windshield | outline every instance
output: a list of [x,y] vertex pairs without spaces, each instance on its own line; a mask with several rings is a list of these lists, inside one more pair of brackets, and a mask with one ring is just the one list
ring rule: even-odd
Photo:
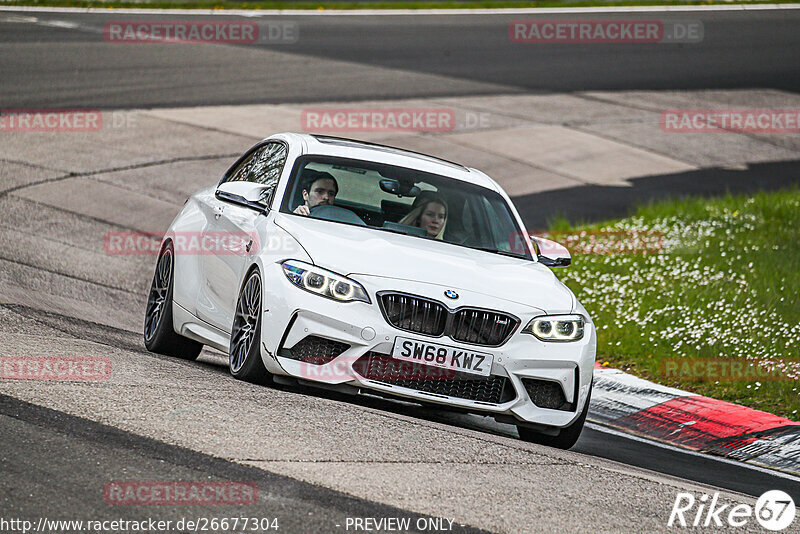
[[281,212],[317,218],[341,224],[359,225],[373,230],[399,233],[422,239],[436,240],[455,245],[532,260],[529,250],[519,238],[522,234],[504,198],[495,191],[450,178],[417,170],[372,162],[335,157],[310,155],[300,157],[296,162],[281,205]]

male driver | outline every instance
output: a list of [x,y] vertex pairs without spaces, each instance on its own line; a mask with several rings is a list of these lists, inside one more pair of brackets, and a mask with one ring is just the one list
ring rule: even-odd
[[300,205],[294,210],[294,213],[306,216],[310,215],[310,208],[320,205],[332,205],[338,192],[338,184],[336,180],[330,173],[315,171],[309,169],[303,173],[309,175],[306,179],[303,187],[302,194],[305,203]]

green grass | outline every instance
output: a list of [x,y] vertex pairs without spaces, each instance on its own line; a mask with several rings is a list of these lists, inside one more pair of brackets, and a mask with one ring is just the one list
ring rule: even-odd
[[[598,326],[598,361],[656,382],[782,415],[798,421],[800,406],[800,189],[760,193],[753,196],[728,196],[711,200],[694,198],[641,206],[633,217],[596,225],[571,226],[564,219],[551,226],[554,240],[572,242],[573,266],[558,271],[559,277],[574,291]],[[727,381],[705,376],[667,376],[663,367],[667,360],[677,358],[679,364],[691,359],[744,361],[752,370],[776,372],[782,380],[762,380],[750,376]],[[663,236],[663,247],[652,247],[645,253],[607,253],[579,253],[593,232],[617,236],[636,230],[648,232],[651,237]]]
[[335,9],[349,10],[356,9],[452,9],[485,8],[574,7],[607,6],[670,5],[712,5],[793,3],[798,0],[739,0],[735,2],[722,0],[545,0],[538,1],[520,0],[355,0],[324,0],[320,1],[298,0],[260,0],[250,1],[228,0],[39,0],[0,0],[0,5],[14,6],[70,7],[91,8],[149,8],[166,9],[170,8],[193,9],[270,9],[316,10]]

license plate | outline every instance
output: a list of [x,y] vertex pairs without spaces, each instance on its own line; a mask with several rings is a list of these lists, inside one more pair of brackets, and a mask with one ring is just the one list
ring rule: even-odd
[[468,373],[485,376],[490,374],[493,358],[492,354],[462,349],[401,337],[396,337],[392,353],[392,357],[396,359]]

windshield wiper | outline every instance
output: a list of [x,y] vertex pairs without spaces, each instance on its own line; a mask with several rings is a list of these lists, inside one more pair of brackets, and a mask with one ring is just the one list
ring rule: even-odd
[[416,227],[412,227],[403,225],[397,225],[402,227],[383,226],[381,227],[371,227],[380,230],[387,232],[416,237],[425,237],[424,230]]
[[486,247],[470,246],[469,248],[482,251],[488,252],[510,257],[529,260],[529,258],[521,254],[502,250],[492,247]]
[[413,235],[401,230],[384,227],[380,227],[374,226],[370,228],[382,231],[399,234],[402,235]]

